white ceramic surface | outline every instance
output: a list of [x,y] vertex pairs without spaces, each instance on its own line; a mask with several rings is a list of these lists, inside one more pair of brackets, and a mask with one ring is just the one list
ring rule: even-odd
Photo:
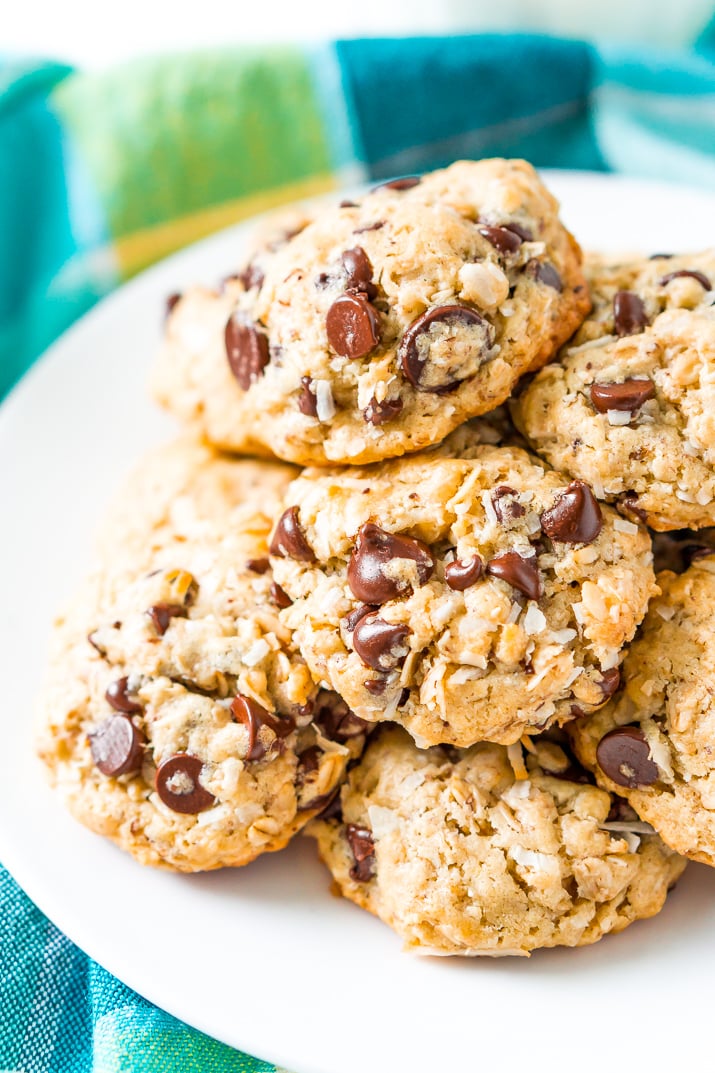
[[[712,965],[715,961],[715,874],[691,864],[661,916],[584,950],[542,952],[529,959],[421,959],[401,954],[399,940],[377,920],[329,894],[329,881],[307,839],[241,870],[185,878],[144,869],[78,825],[59,808],[31,751],[32,716],[52,616],[85,570],[95,521],[122,475],[146,447],[166,437],[173,426],[146,399],[145,377],[159,338],[164,296],[195,280],[216,280],[239,264],[244,233],[241,226],[215,236],[153,268],[104,302],[58,342],[0,409],[0,547],[2,551],[2,613],[0,617],[0,857],[46,914],[90,955],[139,992],[175,1015],[226,1042],[300,1073],[423,1073],[526,1069],[531,1073],[563,1069],[706,1068],[703,1050],[710,1038]],[[695,249],[714,240],[715,197],[678,188],[599,176],[552,173],[548,178],[562,201],[564,218],[586,246],[611,250]]]

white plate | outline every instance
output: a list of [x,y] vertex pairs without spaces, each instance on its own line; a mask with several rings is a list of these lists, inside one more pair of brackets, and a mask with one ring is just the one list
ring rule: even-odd
[[[704,867],[691,865],[661,916],[584,950],[540,952],[531,959],[420,959],[400,953],[400,942],[383,924],[328,892],[328,879],[307,839],[241,870],[185,878],[144,869],[64,815],[46,784],[31,748],[32,704],[43,667],[49,622],[84,570],[96,519],[121,476],[147,446],[167,436],[170,426],[147,401],[144,379],[159,337],[164,297],[192,280],[216,280],[240,263],[244,231],[240,226],[209,239],[155,267],[112,296],[60,340],[0,410],[0,483],[2,563],[0,754],[0,857],[45,913],[91,956],[143,995],[195,1027],[241,1049],[301,1073],[365,1073],[366,1069],[419,1073],[495,1068],[543,1073],[575,1064],[581,1069],[634,1068],[657,1056],[658,1067],[702,1068],[701,1048],[710,1035],[712,966],[715,961],[715,877]],[[583,174],[553,173],[549,180],[563,204],[563,217],[585,245],[613,250],[695,249],[715,239],[705,231],[715,218],[715,196],[655,184]]]

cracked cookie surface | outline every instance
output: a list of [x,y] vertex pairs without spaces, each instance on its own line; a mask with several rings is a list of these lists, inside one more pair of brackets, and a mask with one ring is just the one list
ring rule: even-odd
[[295,472],[289,466],[221,458],[205,447],[182,442],[150,456],[127,483],[108,516],[99,541],[100,563],[76,602],[56,626],[49,680],[43,699],[38,750],[65,802],[81,823],[110,838],[143,863],[190,871],[245,864],[260,853],[281,848],[328,800],[342,778],[348,758],[362,747],[363,726],[337,697],[318,691],[278,614],[283,598],[272,577],[267,557],[267,539],[278,496]]
[[642,628],[623,665],[623,691],[593,717],[572,724],[574,744],[583,763],[594,772],[599,783],[627,798],[642,819],[653,826],[667,844],[686,856],[715,866],[715,659],[712,637],[715,596],[715,556],[701,547],[698,558],[680,575],[667,570],[657,576],[662,593],[653,600]]
[[303,464],[364,463],[404,454],[437,443],[467,418],[493,409],[507,398],[521,374],[540,368],[581,322],[589,307],[579,248],[558,220],[558,205],[524,161],[488,160],[458,163],[405,185],[385,184],[354,202],[320,210],[303,229],[289,229],[283,243],[272,241],[219,293],[199,288],[189,290],[173,305],[152,386],[159,401],[219,447],[274,455]]
[[631,639],[655,590],[650,540],[644,528],[597,503],[587,485],[562,477],[519,448],[470,445],[470,430],[460,430],[436,450],[370,467],[306,471],[289,486],[271,544],[274,575],[294,603],[281,612],[316,680],[339,693],[360,717],[373,722],[392,720],[405,726],[421,746],[445,742],[465,747],[483,739],[509,744],[527,733],[599,708],[617,688],[623,647]]
[[506,747],[483,743],[463,752],[438,746],[421,752],[402,729],[384,727],[368,747],[361,761],[351,770],[341,793],[341,813],[330,819],[317,819],[307,828],[343,894],[387,923],[403,938],[406,948],[422,953],[481,955],[527,954],[540,947],[585,945],[659,911],[686,863],[652,834],[639,835],[637,818],[622,811],[624,803],[585,781],[562,746],[539,737],[533,741],[524,766],[519,748],[517,779]]
[[624,511],[634,513],[655,530],[705,527],[715,524],[715,271],[715,250],[703,253],[609,265],[598,262],[587,268],[594,310],[562,352],[558,361],[542,370],[514,405],[515,418],[535,450],[561,471],[590,482],[600,500],[618,501]]

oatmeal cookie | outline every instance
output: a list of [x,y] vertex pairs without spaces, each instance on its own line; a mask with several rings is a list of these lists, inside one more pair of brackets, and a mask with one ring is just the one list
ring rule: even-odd
[[286,598],[270,574],[267,540],[278,494],[294,474],[290,467],[215,457],[210,449],[183,443],[149,458],[124,489],[100,540],[100,564],[71,610],[57,624],[38,748],[59,791],[74,815],[91,829],[110,838],[141,862],[189,872],[246,863],[262,852],[279,849],[331,798],[344,774],[348,758],[360,751],[364,727],[337,697],[318,690],[279,615]]
[[650,540],[644,528],[597,501],[587,483],[568,480],[518,448],[470,445],[464,429],[436,450],[370,467],[307,470],[290,485],[270,544],[275,578],[294,603],[281,613],[317,681],[339,693],[358,716],[372,722],[391,720],[403,724],[420,745],[450,743],[464,748],[484,739],[509,745],[525,732],[595,710],[611,696],[619,684],[618,665],[655,589]]
[[421,752],[401,728],[381,729],[341,790],[341,810],[328,819],[318,818],[308,828],[343,895],[381,918],[403,938],[407,949],[426,954],[525,955],[541,947],[586,945],[661,910],[668,890],[685,868],[685,860],[667,848],[654,833],[638,835],[639,822],[620,799],[590,784],[562,746],[543,737],[533,740],[524,765],[520,747],[481,743],[464,752],[439,746]]
[[581,323],[590,306],[578,246],[558,220],[558,206],[527,162],[498,160],[460,163],[409,182],[387,183],[357,200],[318,211],[311,223],[270,244],[219,292],[194,287],[174,303],[167,322],[165,342],[152,381],[157,399],[210,441],[229,450],[269,453],[301,464],[364,463],[404,454],[437,443],[459,424],[504,402],[521,375],[540,368]]
[[713,648],[713,609],[715,605],[715,554],[706,555],[704,548],[681,575],[668,570],[657,575],[662,594],[652,601],[645,622],[623,665],[623,691],[593,717],[573,723],[573,740],[582,762],[594,772],[600,784],[626,797],[643,821],[652,825],[665,842],[680,853],[715,866],[715,652]]
[[637,261],[615,265],[596,264],[589,272],[594,311],[563,350],[559,361],[542,370],[514,405],[515,418],[535,450],[561,471],[590,483],[599,499],[611,500],[658,531],[715,525],[715,250],[699,254]]

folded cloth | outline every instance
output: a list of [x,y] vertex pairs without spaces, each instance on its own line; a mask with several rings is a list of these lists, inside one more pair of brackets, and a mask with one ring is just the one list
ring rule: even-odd
[[[643,52],[532,35],[499,35],[348,41],[307,48],[235,49],[140,61],[105,73],[73,73],[61,65],[0,62],[0,398],[54,338],[101,297],[151,262],[217,229],[287,201],[332,190],[349,183],[426,170],[460,157],[525,156],[538,166],[607,170],[672,179],[715,188],[715,21],[688,54]],[[274,1070],[273,1066],[231,1050],[186,1027],[139,997],[86,957],[40,914],[7,873],[0,869],[0,1068],[4,1070],[112,1073]]]

